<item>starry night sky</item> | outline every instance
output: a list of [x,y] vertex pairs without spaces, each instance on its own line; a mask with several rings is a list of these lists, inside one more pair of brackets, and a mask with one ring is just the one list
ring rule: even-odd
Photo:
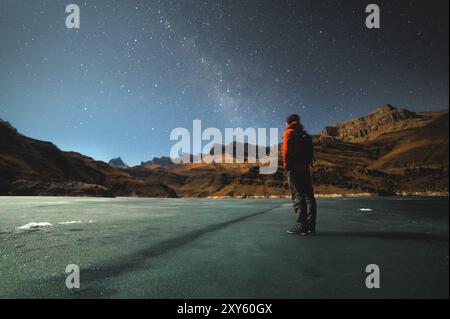
[[[365,114],[375,107],[387,103],[414,110],[448,109],[449,63],[449,24],[448,20],[449,4],[447,0],[423,1],[390,0],[356,1],[300,0],[292,1],[270,0],[175,0],[148,1],[106,0],[85,1],[69,0],[0,0],[0,117],[11,122],[19,131],[34,138],[52,141],[63,150],[74,150],[104,161],[120,156],[129,164],[137,164],[156,156],[167,155],[174,142],[169,139],[171,129],[178,127],[192,128],[192,119],[201,119],[204,127],[283,127],[284,118],[291,113],[299,112],[308,131],[315,133],[326,125]],[[65,6],[71,3],[79,4],[81,11],[81,29],[68,31],[65,26]],[[365,6],[374,2],[381,7],[381,30],[370,30],[365,27]]]

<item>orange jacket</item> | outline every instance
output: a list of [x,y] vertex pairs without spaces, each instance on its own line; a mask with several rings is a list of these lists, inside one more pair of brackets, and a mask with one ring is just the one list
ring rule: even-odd
[[299,136],[299,132],[303,131],[303,127],[299,122],[294,122],[287,126],[283,134],[282,144],[281,151],[283,167],[286,170],[291,170],[302,171],[309,170],[309,165],[299,162],[299,142],[300,144]]

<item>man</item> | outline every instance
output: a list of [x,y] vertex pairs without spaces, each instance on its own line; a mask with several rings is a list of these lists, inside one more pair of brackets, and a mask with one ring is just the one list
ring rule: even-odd
[[303,126],[300,122],[300,117],[296,113],[288,117],[285,124],[286,129],[283,134],[282,153],[282,160],[292,196],[293,207],[297,218],[297,222],[292,228],[287,231],[290,234],[300,234],[304,235],[316,233],[316,204],[312,182],[311,170],[310,169],[313,159],[313,145],[311,136],[305,131]]

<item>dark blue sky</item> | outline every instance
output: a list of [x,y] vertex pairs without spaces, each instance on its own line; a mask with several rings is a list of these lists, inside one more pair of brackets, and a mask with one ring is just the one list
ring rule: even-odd
[[[98,0],[94,1],[28,0],[0,0],[0,117],[11,122],[21,132],[34,138],[52,141],[63,150],[74,150],[101,160],[121,156],[128,164],[136,164],[156,156],[167,155],[174,142],[169,140],[170,131],[176,127],[191,128],[193,119],[201,119],[204,127],[282,127],[285,116],[294,112],[300,113],[307,129],[314,133],[326,125],[367,113],[377,106],[387,103],[415,110],[448,108],[448,1],[371,1],[381,6],[381,30],[365,29],[365,1],[326,1],[322,0],[272,1],[265,0],[243,1],[202,1],[198,0],[154,1]],[[81,11],[81,28],[76,31],[65,28],[65,6],[70,3],[79,4]]]

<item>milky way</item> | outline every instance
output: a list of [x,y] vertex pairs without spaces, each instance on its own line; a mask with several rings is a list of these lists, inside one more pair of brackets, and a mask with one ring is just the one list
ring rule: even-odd
[[[169,139],[170,131],[177,127],[191,128],[193,119],[201,119],[204,127],[282,127],[284,118],[292,112],[300,113],[307,129],[314,133],[326,125],[364,114],[385,103],[416,110],[448,108],[448,1],[372,1],[381,7],[381,29],[368,30],[365,26],[365,1],[325,1],[321,0],[275,1],[260,0],[248,1],[181,1],[139,1],[111,0],[85,1],[1,0],[0,8],[0,117],[9,121],[23,133],[32,137],[51,141],[64,150],[74,150],[104,161],[120,155],[128,164],[136,164],[156,156],[167,155],[172,144]],[[81,28],[69,30],[65,26],[65,6],[70,3],[78,4],[81,11]]]

